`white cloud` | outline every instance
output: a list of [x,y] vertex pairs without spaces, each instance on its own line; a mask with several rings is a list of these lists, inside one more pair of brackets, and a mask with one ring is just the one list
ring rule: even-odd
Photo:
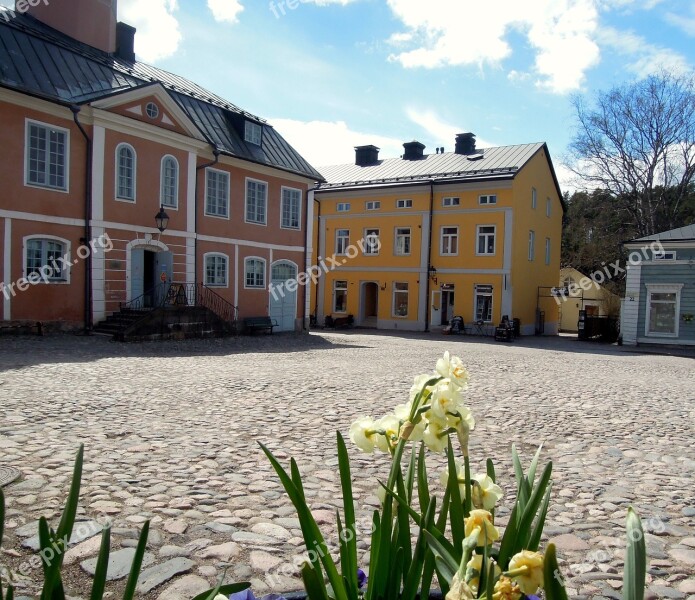
[[212,13],[215,20],[219,22],[225,22],[234,23],[238,22],[238,15],[245,9],[239,0],[207,0],[207,4]]
[[345,121],[328,122],[324,121],[313,121],[307,122],[289,119],[270,119],[269,121],[288,142],[307,160],[315,167],[352,163],[355,159],[354,146],[372,144],[381,148],[380,157],[385,158],[392,158],[401,156],[403,152],[403,141],[394,138],[351,130]]
[[399,42],[407,41],[407,35],[411,35],[415,47],[392,55],[390,60],[399,61],[405,68],[474,65],[487,65],[498,66],[513,53],[506,36],[513,30],[525,34],[536,53],[534,68],[540,79],[540,84],[557,93],[564,93],[579,88],[584,80],[584,73],[598,61],[599,50],[593,39],[598,23],[597,0],[500,0],[496,2],[464,3],[459,0],[435,0],[425,3],[420,0],[387,0],[390,8],[406,27],[406,31],[390,38]]
[[665,16],[666,21],[680,29],[689,36],[695,37],[695,6],[690,12],[694,15],[690,17],[679,14],[673,13],[667,13]]
[[143,9],[143,4],[141,0],[121,0],[118,5],[119,19],[137,28],[135,39],[135,49],[138,59],[147,62],[155,62],[173,55],[177,50],[182,39],[179,23],[175,15],[178,8],[176,0],[148,0],[147,9]]

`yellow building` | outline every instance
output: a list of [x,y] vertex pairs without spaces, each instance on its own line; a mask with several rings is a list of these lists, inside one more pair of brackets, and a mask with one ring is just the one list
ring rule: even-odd
[[588,316],[606,316],[617,317],[620,312],[621,298],[600,285],[576,269],[569,267],[561,268],[559,284],[562,289],[569,291],[558,296],[558,300],[560,312],[560,332],[578,333],[579,310],[585,310]]
[[324,271],[312,296],[311,310],[321,325],[327,316],[337,318],[352,315],[356,325],[389,329],[424,331],[444,326],[455,316],[461,316],[467,328],[498,323],[503,315],[521,320],[521,334],[558,333],[558,306],[548,292],[558,281],[563,207],[562,198],[546,143],[477,149],[473,133],[457,135],[455,152],[424,153],[424,145],[416,142],[405,143],[402,158],[380,160],[375,146],[357,147],[355,163],[319,169],[327,182],[315,188],[313,263],[322,265]]

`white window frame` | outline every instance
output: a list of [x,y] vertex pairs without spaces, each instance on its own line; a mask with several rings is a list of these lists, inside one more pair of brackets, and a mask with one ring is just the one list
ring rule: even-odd
[[396,202],[396,208],[399,209],[403,209],[412,208],[413,204],[413,200],[411,199],[397,199]]
[[551,261],[551,238],[547,237],[545,239],[545,265],[550,265]]
[[[302,198],[303,194],[301,189],[282,186],[281,189],[280,223],[281,229],[287,229],[296,231],[300,231],[302,228]],[[297,212],[297,227],[285,224],[285,210],[286,198],[285,196],[286,192],[298,193]]]
[[351,206],[349,202],[338,202],[336,206],[336,212],[348,212],[351,210]]
[[[115,152],[115,176],[114,180],[115,188],[114,192],[116,201],[122,202],[126,202],[130,204],[135,204],[137,199],[137,167],[138,159],[136,150],[131,144],[123,142],[117,145]],[[132,186],[132,198],[119,195],[120,163],[120,153],[122,149],[128,149],[133,152]]]
[[669,250],[667,251],[653,251],[652,261],[675,261],[677,257],[676,251]]
[[[496,255],[497,246],[496,241],[496,225],[476,225],[476,241],[475,252],[476,256],[492,256]],[[493,251],[488,253],[487,249],[488,245],[487,242],[487,238],[492,235],[493,245]],[[484,236],[486,241],[485,246],[486,251],[480,253],[480,239]],[[492,228],[493,232],[481,232],[481,228]]]
[[[396,227],[394,231],[394,255],[399,256],[409,256],[412,251],[412,227]],[[408,252],[403,252],[399,251],[399,239],[405,239],[407,236],[408,242]]]
[[[229,256],[223,253],[217,252],[210,252],[203,255],[204,260],[203,264],[205,285],[208,287],[223,288],[229,288],[229,262],[230,264]],[[224,283],[211,283],[208,279],[207,262],[209,258],[221,258],[224,260],[225,268]]]
[[[25,186],[65,193],[69,193],[70,183],[69,179],[70,171],[70,130],[50,124],[30,119],[25,119],[25,148],[24,171],[24,180]],[[64,172],[64,187],[55,186],[45,183],[34,182],[30,181],[30,128],[32,125],[45,129],[59,131],[65,135]]]
[[[244,204],[245,222],[249,224],[263,226],[267,226],[268,210],[268,202],[269,186],[268,182],[261,180],[247,177],[245,180],[245,200]],[[264,186],[265,192],[263,200],[263,220],[249,220],[249,184],[254,184],[257,186]],[[258,207],[256,207],[256,212],[258,212]]]
[[[257,290],[266,289],[267,271],[267,262],[265,258],[256,256],[249,256],[244,258],[244,288],[247,289]],[[263,280],[262,285],[255,284],[253,285],[248,285],[249,263],[252,261],[260,261],[263,266]]]
[[[409,300],[410,302],[409,282],[399,281],[394,281],[392,285],[392,317],[399,319],[407,319],[410,311]],[[406,297],[406,314],[399,314],[396,309],[396,300],[397,294],[402,294],[405,293]],[[397,285],[406,285],[406,290],[397,289]]]
[[479,204],[482,205],[488,205],[497,204],[497,195],[495,194],[482,194],[484,195],[479,195]]
[[380,242],[380,228],[374,228],[370,227],[364,229],[364,249],[363,254],[366,256],[378,256],[380,252],[380,243],[376,243],[376,247],[369,242],[369,237],[375,235],[378,242]]
[[[474,287],[473,312],[473,321],[477,322],[481,320],[485,323],[492,323],[494,315],[494,286],[489,284],[476,284]],[[484,318],[480,319],[478,317],[478,296],[483,297],[489,297],[490,299],[489,319]]]
[[442,206],[445,207],[460,206],[460,197],[443,197],[442,200]]
[[[332,312],[334,313],[343,314],[347,313],[348,295],[348,280],[334,280],[333,285],[333,295]],[[338,292],[344,292],[345,300],[345,306],[344,310],[338,310],[336,306],[336,301]],[[344,283],[344,287],[338,287],[339,282],[340,284]]]
[[535,261],[535,230],[529,230],[528,243],[528,261]]
[[[178,210],[179,190],[179,172],[180,172],[178,160],[172,155],[169,154],[162,157],[160,169],[160,205],[166,208],[169,208],[173,210]],[[174,204],[167,204],[165,201],[164,189],[165,185],[165,165],[168,160],[172,160],[175,167],[174,199]]]
[[381,208],[381,204],[379,200],[375,201],[366,201],[365,204],[365,210],[369,211],[378,210]]
[[245,122],[244,137],[245,141],[253,144],[258,146],[262,146],[262,126],[259,124],[252,121],[246,120]]
[[[350,244],[350,230],[342,228],[340,229],[336,229],[335,236],[335,255],[345,255]],[[341,232],[347,232],[347,235],[341,235]],[[343,243],[344,241],[344,247],[341,247]]]
[[22,269],[23,277],[29,281],[28,264],[28,245],[30,241],[36,240],[61,243],[65,252],[60,256],[65,258],[68,264],[67,268],[63,269],[63,277],[59,278],[50,278],[46,281],[39,279],[31,283],[46,285],[69,285],[71,277],[71,268],[72,264],[71,255],[71,242],[67,239],[52,235],[34,234],[23,237],[23,246]]
[[[441,226],[440,231],[440,256],[458,256],[460,243],[459,236],[459,226]],[[455,229],[455,234],[450,233],[446,234],[447,239],[454,239],[456,243],[456,252],[445,252],[444,249],[445,229]]]
[[532,209],[536,209],[537,207],[537,191],[535,187],[532,187],[532,199],[531,205]]
[[[205,174],[205,198],[204,215],[210,217],[228,220],[230,219],[230,199],[231,177],[229,172],[222,170],[207,167]],[[214,212],[209,212],[208,208],[209,204],[209,198],[208,194],[209,190],[208,179],[210,173],[214,173],[218,176],[223,176],[226,180],[227,184],[226,197],[225,201],[226,205],[226,215],[222,215]]]
[[552,200],[548,197],[546,200],[546,217],[550,218],[552,213]]
[[[649,337],[672,338],[679,338],[681,292],[684,284],[656,284],[646,283],[647,293],[645,320],[645,336]],[[650,317],[652,302],[652,293],[673,294],[676,296],[674,309],[675,313],[674,317],[675,329],[675,333],[659,332],[654,332],[650,331]]]

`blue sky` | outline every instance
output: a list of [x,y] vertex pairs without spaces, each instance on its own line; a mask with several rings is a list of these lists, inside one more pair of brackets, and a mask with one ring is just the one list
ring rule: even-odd
[[382,148],[381,157],[400,156],[403,142],[416,139],[427,145],[427,153],[442,145],[451,152],[456,132],[476,132],[479,147],[547,141],[562,181],[568,180],[562,163],[573,129],[572,95],[594,95],[598,90],[639,79],[662,67],[686,72],[695,66],[695,0],[413,0],[177,0],[119,0],[119,19],[137,26],[136,51],[140,59],[195,80],[248,111],[268,119],[315,166],[353,161],[355,145],[373,143]]

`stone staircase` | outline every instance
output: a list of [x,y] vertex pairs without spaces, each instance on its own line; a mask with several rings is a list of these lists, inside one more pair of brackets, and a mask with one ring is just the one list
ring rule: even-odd
[[123,335],[126,330],[151,312],[151,309],[142,309],[122,308],[120,311],[109,316],[97,324],[94,329],[95,333],[113,336],[116,339],[122,339]]

